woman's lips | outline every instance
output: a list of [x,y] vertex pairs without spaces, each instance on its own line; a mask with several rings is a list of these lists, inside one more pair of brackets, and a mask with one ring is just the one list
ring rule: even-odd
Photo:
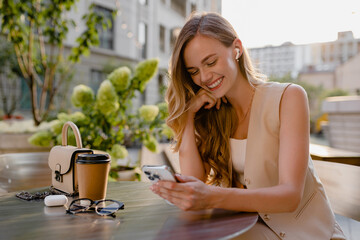
[[223,77],[222,77],[218,79],[211,84],[207,85],[208,88],[213,91],[214,90],[215,90],[220,87],[222,82],[223,82]]

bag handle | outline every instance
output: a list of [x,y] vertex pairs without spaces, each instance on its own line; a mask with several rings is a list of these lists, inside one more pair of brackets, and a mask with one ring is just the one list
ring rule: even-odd
[[62,132],[62,146],[66,146],[67,145],[68,129],[69,125],[71,127],[73,131],[75,136],[76,142],[78,148],[82,148],[82,142],[80,133],[78,128],[73,122],[69,121],[68,121],[63,125]]

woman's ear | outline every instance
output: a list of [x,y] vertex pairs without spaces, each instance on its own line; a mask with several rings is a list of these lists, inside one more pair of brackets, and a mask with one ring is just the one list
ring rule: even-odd
[[243,50],[242,43],[240,39],[236,38],[233,43],[233,46],[235,50],[235,59],[238,61],[243,52]]

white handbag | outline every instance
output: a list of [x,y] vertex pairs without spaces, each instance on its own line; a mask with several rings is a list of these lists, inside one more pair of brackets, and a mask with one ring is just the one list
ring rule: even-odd
[[[76,166],[75,162],[78,155],[84,153],[88,153],[92,154],[94,152],[90,149],[82,148],[82,142],[80,133],[78,128],[73,122],[69,121],[63,125],[62,132],[62,145],[52,147],[49,155],[48,162],[50,168],[52,172],[52,187],[62,192],[72,195],[76,195],[78,192],[78,184],[76,172]],[[69,125],[74,133],[76,140],[76,147],[74,146],[67,145],[67,132]]]

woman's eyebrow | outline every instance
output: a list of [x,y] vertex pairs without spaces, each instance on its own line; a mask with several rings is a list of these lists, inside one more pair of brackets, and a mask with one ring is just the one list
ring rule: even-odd
[[203,64],[211,57],[217,54],[215,54],[214,52],[214,54],[210,54],[204,58],[201,62]]

